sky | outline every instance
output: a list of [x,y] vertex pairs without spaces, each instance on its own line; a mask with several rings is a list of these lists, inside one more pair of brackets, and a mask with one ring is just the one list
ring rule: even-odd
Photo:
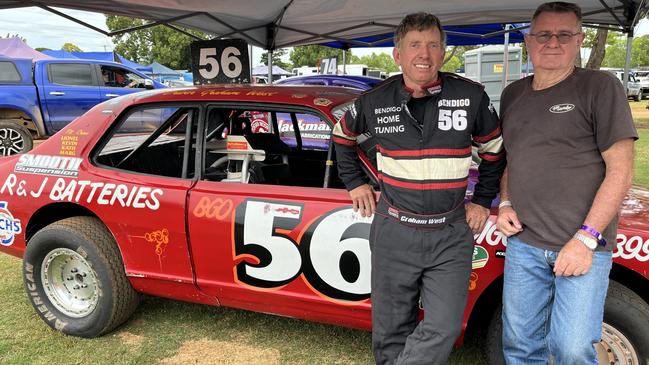
[[[112,51],[114,46],[109,37],[54,14],[36,7],[28,7],[13,9],[0,9],[0,36],[5,37],[9,34],[13,35],[17,34],[26,39],[28,45],[34,48],[43,47],[56,50],[61,48],[63,44],[69,42],[75,44],[84,51]],[[86,22],[96,27],[107,31],[104,14],[87,12],[65,9],[56,9],[64,13]],[[354,48],[351,53],[360,57],[367,54],[384,52],[391,53],[391,48]],[[649,20],[643,19],[636,28],[635,36],[641,36],[649,33]],[[263,49],[254,47],[251,57],[254,66],[260,64],[260,59]]]

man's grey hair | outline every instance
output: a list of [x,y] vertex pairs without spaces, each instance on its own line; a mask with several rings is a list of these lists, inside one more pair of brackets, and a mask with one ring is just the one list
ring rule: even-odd
[[418,13],[415,13],[406,15],[397,27],[394,36],[394,42],[397,47],[400,47],[401,42],[409,31],[423,31],[435,28],[439,30],[443,48],[446,44],[446,34],[443,29],[440,20],[433,14],[422,12]]
[[576,17],[578,22],[578,26],[581,27],[582,23],[582,11],[580,7],[575,3],[563,2],[548,2],[538,6],[532,18],[532,24],[536,18],[543,13],[549,12],[558,13],[573,13]]

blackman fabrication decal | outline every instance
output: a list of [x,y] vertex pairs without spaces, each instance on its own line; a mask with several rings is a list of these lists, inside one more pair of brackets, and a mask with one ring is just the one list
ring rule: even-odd
[[40,155],[24,154],[19,157],[19,159],[14,168],[14,172],[37,174],[45,175],[69,177],[78,177],[78,170],[82,160],[81,158],[71,157]]

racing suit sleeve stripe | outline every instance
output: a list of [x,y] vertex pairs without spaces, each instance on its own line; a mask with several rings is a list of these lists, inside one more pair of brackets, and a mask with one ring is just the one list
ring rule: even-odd
[[479,153],[478,155],[481,159],[489,161],[497,161],[505,157],[505,154],[501,152],[501,153],[496,154],[484,153]]
[[498,127],[490,133],[484,136],[475,136],[474,135],[473,140],[478,143],[484,143],[489,141],[500,136],[501,135],[501,131],[500,127]]
[[503,141],[502,136],[499,135],[498,137],[494,138],[487,142],[483,143],[478,142],[477,145],[479,153],[488,153],[495,154],[500,153],[503,149]]
[[335,136],[332,136],[333,141],[338,144],[341,144],[349,146],[356,146],[356,141],[347,139],[334,135]]

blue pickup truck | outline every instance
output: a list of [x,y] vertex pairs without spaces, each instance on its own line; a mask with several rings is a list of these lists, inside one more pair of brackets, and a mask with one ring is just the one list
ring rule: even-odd
[[40,60],[4,58],[0,57],[0,157],[28,151],[33,147],[33,138],[40,138],[52,135],[98,103],[129,93],[150,89],[161,88],[165,86],[135,70],[118,63],[104,61],[63,59],[57,60]]

